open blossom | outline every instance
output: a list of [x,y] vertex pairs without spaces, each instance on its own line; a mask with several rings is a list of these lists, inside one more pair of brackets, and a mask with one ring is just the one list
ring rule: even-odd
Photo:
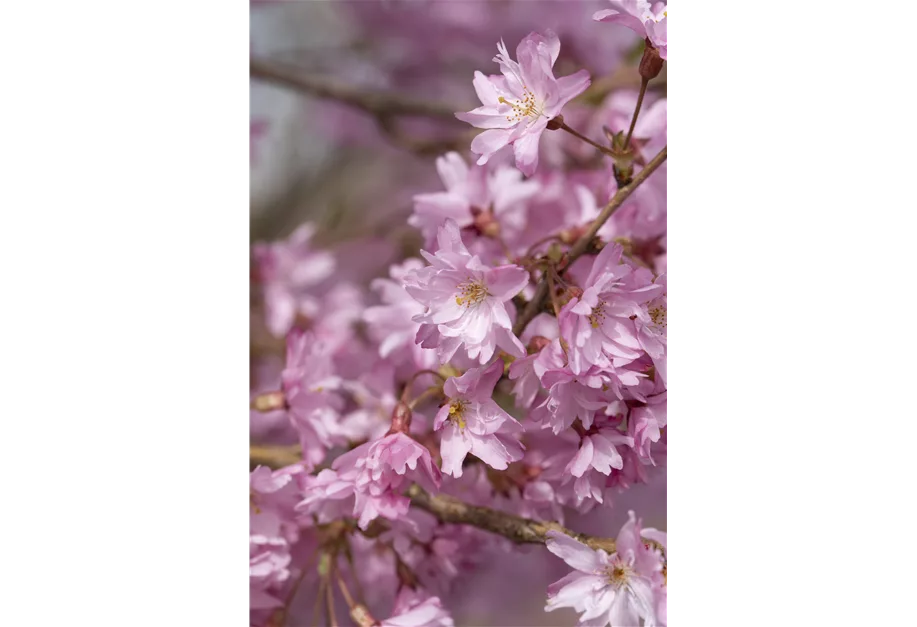
[[667,412],[666,391],[658,395],[649,397],[646,405],[632,409],[628,418],[628,433],[634,438],[634,450],[641,459],[646,460],[655,466],[651,453],[652,444],[660,441],[661,431],[667,424]]
[[[558,319],[562,334],[569,344],[570,367],[574,373],[583,373],[593,365],[606,370],[627,365],[640,357],[643,353],[632,317],[641,313],[641,306],[664,291],[664,286],[652,283],[652,273],[644,268],[635,268],[621,260],[622,246],[608,243],[597,257],[587,279],[581,296],[572,298],[562,310]],[[632,376],[623,385],[632,385]]]
[[646,0],[608,0],[614,8],[597,11],[593,16],[594,20],[621,24],[632,30],[640,36],[649,39],[653,46],[659,50],[659,55],[662,59],[666,59],[667,28],[667,2],[650,2]]
[[578,499],[592,498],[601,503],[606,483],[606,477],[611,474],[612,468],[622,469],[625,461],[614,445],[634,446],[634,438],[609,426],[592,430],[582,437],[579,450],[568,464],[565,470],[571,476],[576,478],[574,482],[574,491]]
[[616,552],[610,555],[602,550],[594,550],[567,535],[554,531],[549,532],[546,544],[549,551],[561,558],[576,570],[549,586],[546,612],[563,607],[571,607],[580,613],[580,625],[622,627],[638,626],[642,618],[644,627],[658,626],[656,591],[664,585],[663,566],[660,553],[646,545],[641,537],[639,524],[631,510],[629,520],[621,529],[616,539]]
[[331,357],[324,343],[316,339],[314,334],[295,329],[287,336],[287,348],[286,365],[281,375],[282,385],[291,422],[299,435],[304,461],[310,467],[322,462],[329,448],[344,441],[339,421],[340,398],[333,393],[340,385],[341,381],[333,372]]
[[502,74],[486,76],[478,70],[472,83],[483,105],[467,113],[457,113],[456,117],[478,128],[488,129],[472,140],[471,150],[480,156],[478,164],[483,165],[498,151],[508,145],[513,145],[516,167],[529,177],[537,169],[539,140],[549,120],[560,114],[564,105],[587,89],[590,83],[588,72],[583,70],[562,78],[555,78],[552,69],[560,50],[560,40],[551,30],[542,34],[532,32],[520,42],[516,51],[517,61],[512,60],[503,41],[498,44],[498,54],[493,60],[499,64]]
[[550,427],[556,435],[569,427],[578,417],[585,428],[591,427],[597,412],[606,408],[610,399],[605,390],[608,378],[599,367],[593,366],[579,373],[572,372],[559,339],[553,341],[541,351],[533,363],[533,370],[540,380],[542,386],[548,391],[548,395],[532,414],[533,419],[542,422],[544,428]]
[[447,191],[419,194],[414,197],[414,211],[408,220],[409,224],[421,230],[426,241],[432,241],[446,219],[453,219],[461,229],[472,225],[477,214],[488,212],[496,217],[514,208],[538,192],[540,186],[537,181],[523,179],[522,174],[514,168],[507,166],[500,166],[490,169],[479,166],[469,167],[459,153],[451,152],[437,158],[436,168]]
[[391,617],[378,623],[378,627],[454,627],[454,623],[450,615],[443,607],[439,598],[434,596],[426,597],[421,593],[404,586],[398,594]]
[[425,308],[406,291],[402,282],[407,274],[423,267],[423,261],[411,257],[400,264],[394,264],[389,268],[390,279],[380,278],[374,279],[371,286],[379,295],[383,304],[367,308],[363,314],[370,336],[379,343],[379,355],[384,358],[393,357],[406,351],[411,356],[407,359],[417,369],[427,369],[435,366],[436,354],[434,350],[424,348],[413,342],[420,325],[412,320],[414,316],[423,314]]
[[467,454],[471,453],[493,468],[504,471],[510,463],[522,459],[524,448],[519,439],[519,435],[523,430],[522,426],[501,408],[492,398],[494,388],[503,373],[503,361],[498,361],[487,368],[472,368],[460,377],[450,377],[444,385],[444,392],[448,398],[448,403],[441,407],[435,418],[434,429],[443,431],[440,449],[444,473],[457,477],[462,476],[462,464]]
[[373,519],[379,516],[396,519],[407,513],[411,501],[401,493],[414,481],[429,491],[438,490],[441,480],[441,472],[432,462],[429,450],[405,434],[395,432],[375,441],[366,443],[337,458],[333,464],[333,469],[353,482],[355,491],[354,516],[358,516],[360,528],[365,529]]
[[530,279],[524,269],[514,265],[491,267],[483,264],[478,257],[470,254],[462,241],[457,223],[448,219],[439,231],[437,238],[439,247],[434,256],[426,251],[420,252],[432,265],[408,273],[404,278],[405,289],[413,298],[426,307],[425,313],[416,315],[413,319],[421,324],[415,340],[425,348],[437,348],[440,360],[444,363],[451,359],[459,347],[463,346],[469,358],[484,364],[492,357],[497,346],[512,355],[520,357],[525,354],[522,344],[513,334],[511,321],[505,304],[522,290]]
[[254,612],[283,606],[281,591],[291,576],[291,544],[298,538],[297,528],[293,520],[293,508],[298,496],[292,471],[283,470],[273,471],[263,466],[258,466],[250,473],[250,608]]
[[258,275],[263,284],[267,327],[274,336],[282,337],[291,329],[298,313],[306,313],[311,305],[308,290],[330,276],[335,268],[335,261],[330,253],[312,250],[310,243],[315,230],[313,225],[307,223],[297,228],[286,241],[256,244],[253,249]]
[[635,320],[638,340],[641,346],[651,358],[658,374],[664,384],[667,378],[667,299],[666,295],[667,281],[666,274],[662,274],[654,282],[656,286],[661,286],[663,292],[647,304],[645,308],[639,311]]

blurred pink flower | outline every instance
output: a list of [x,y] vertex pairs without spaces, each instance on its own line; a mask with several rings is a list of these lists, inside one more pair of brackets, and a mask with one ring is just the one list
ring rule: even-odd
[[498,54],[493,60],[499,64],[502,74],[487,76],[477,70],[473,83],[482,106],[466,113],[456,113],[456,117],[478,128],[488,129],[472,140],[471,150],[481,156],[477,163],[482,166],[498,151],[508,145],[513,145],[516,165],[526,176],[531,176],[537,168],[539,139],[549,120],[560,114],[564,105],[584,91],[591,83],[586,69],[558,79],[554,77],[552,68],[559,55],[560,41],[551,30],[542,34],[532,32],[522,40],[515,51],[518,62],[512,60],[503,41],[498,44]]
[[428,369],[434,367],[436,360],[436,352],[416,344],[414,340],[420,326],[413,318],[424,313],[424,307],[407,292],[402,281],[407,274],[424,267],[423,261],[411,257],[400,264],[393,264],[389,269],[390,279],[380,278],[373,280],[371,286],[379,295],[383,304],[366,308],[363,314],[363,319],[367,324],[368,334],[379,343],[378,351],[380,356],[384,358],[392,357],[398,361],[408,361],[417,369]]
[[659,56],[666,60],[667,29],[667,2],[656,2],[652,3],[645,0],[609,0],[609,3],[615,8],[598,11],[593,16],[594,20],[621,24],[632,30],[640,36],[649,39],[653,46],[659,50]]
[[537,193],[540,186],[538,182],[523,180],[522,174],[513,167],[501,166],[491,169],[479,166],[469,167],[459,153],[451,152],[436,159],[436,168],[447,191],[414,195],[414,211],[407,223],[421,230],[427,243],[433,240],[446,219],[452,219],[462,228],[473,225],[475,212],[489,211],[496,217]]
[[519,435],[523,430],[522,426],[499,406],[492,398],[494,388],[503,373],[503,362],[498,360],[488,368],[472,368],[459,377],[449,377],[443,388],[449,402],[438,410],[434,423],[434,430],[444,430],[440,448],[444,473],[457,477],[462,477],[462,463],[470,452],[494,469],[505,470],[509,463],[522,459],[524,447],[519,440]]
[[267,328],[274,335],[281,338],[292,328],[297,314],[307,308],[308,303],[306,290],[315,286],[331,275],[335,268],[334,258],[327,252],[311,250],[310,242],[316,228],[307,222],[295,230],[286,241],[254,244],[253,253],[259,277],[264,287],[264,292]]
[[378,627],[453,627],[454,623],[450,615],[443,607],[439,598],[434,596],[427,596],[422,593],[407,587],[402,587],[397,597],[391,617],[380,622]]
[[341,384],[340,378],[334,374],[331,356],[324,342],[318,341],[313,334],[294,329],[288,334],[286,364],[281,376],[282,386],[291,422],[298,433],[304,461],[309,469],[322,462],[329,448],[345,442],[339,422],[340,397],[333,393]]

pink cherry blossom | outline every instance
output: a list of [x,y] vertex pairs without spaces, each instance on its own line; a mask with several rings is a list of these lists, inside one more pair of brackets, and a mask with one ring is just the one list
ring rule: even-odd
[[593,428],[582,436],[579,450],[564,469],[574,478],[574,491],[578,499],[592,498],[601,503],[606,482],[606,478],[614,468],[619,469],[623,468],[624,460],[614,445],[634,446],[634,438],[610,426],[600,428]]
[[469,452],[491,467],[500,470],[506,469],[509,463],[522,458],[524,447],[518,439],[523,429],[519,423],[496,404],[492,397],[494,388],[503,371],[503,361],[498,361],[487,368],[472,368],[460,377],[450,377],[444,385],[444,392],[448,398],[448,403],[441,407],[434,420],[434,429],[444,431],[440,447],[443,464],[443,472],[454,477],[462,477],[462,463]]
[[368,363],[364,359],[363,372],[356,380],[343,381],[342,385],[343,389],[356,405],[354,409],[346,413],[340,422],[341,430],[350,442],[376,440],[386,435],[391,426],[391,414],[397,403],[396,392],[395,370],[391,361],[380,359]]
[[331,275],[335,268],[335,261],[330,253],[312,250],[310,242],[316,229],[308,222],[295,230],[286,241],[256,244],[252,250],[258,275],[263,285],[268,330],[276,336],[283,337],[292,327],[297,315],[309,306],[309,290]]
[[481,71],[475,72],[474,87],[483,105],[467,113],[457,113],[456,117],[478,128],[487,129],[472,141],[471,150],[480,156],[478,164],[483,165],[498,151],[508,145],[513,145],[516,165],[526,176],[531,176],[537,168],[539,139],[551,119],[560,114],[564,105],[584,91],[591,84],[588,72],[583,70],[559,79],[554,77],[552,68],[559,55],[560,41],[551,30],[542,34],[532,32],[521,41],[516,50],[517,61],[512,60],[503,41],[498,44],[498,54],[494,59],[500,66],[502,75],[485,76]]
[[646,545],[640,535],[640,526],[633,512],[629,512],[629,520],[621,529],[616,539],[616,552],[609,555],[603,550],[595,550],[564,534],[554,531],[549,532],[546,544],[549,551],[561,558],[576,570],[548,587],[548,601],[545,611],[551,611],[563,607],[570,607],[579,612],[581,625],[623,627],[640,625],[642,618],[644,627],[658,626],[655,588],[661,580],[662,564],[660,554]]
[[540,186],[537,181],[523,180],[522,173],[514,168],[506,166],[487,168],[480,166],[469,167],[459,153],[451,152],[437,158],[436,168],[447,191],[419,194],[414,197],[414,211],[408,220],[409,224],[419,229],[427,242],[433,241],[439,229],[448,218],[454,220],[461,229],[473,225],[476,213],[489,212],[498,217],[505,212],[511,210],[538,192]]
[[420,327],[412,318],[424,313],[424,307],[405,290],[403,280],[406,275],[423,267],[423,261],[412,257],[399,264],[394,264],[389,268],[390,279],[379,278],[372,281],[372,288],[378,293],[383,304],[367,308],[362,316],[368,327],[368,331],[372,338],[379,343],[378,351],[380,356],[398,358],[401,352],[407,353],[406,359],[417,369],[425,369],[433,367],[436,361],[436,351],[422,347],[413,341]]
[[632,409],[628,418],[628,433],[634,438],[634,450],[641,459],[655,465],[652,455],[652,444],[660,440],[661,431],[667,424],[667,405],[666,400],[667,392],[658,395],[649,397],[646,405]]
[[281,592],[291,575],[291,547],[298,537],[297,527],[293,519],[293,508],[297,498],[297,485],[293,480],[299,469],[291,472],[280,470],[274,471],[259,465],[250,473],[250,606],[252,611],[269,609],[282,606]]
[[413,320],[421,324],[415,340],[426,348],[437,348],[440,360],[444,363],[451,359],[459,347],[463,347],[468,357],[483,364],[489,361],[498,347],[515,356],[524,356],[524,347],[511,331],[512,325],[505,304],[525,287],[529,280],[528,274],[515,264],[492,267],[483,264],[478,257],[470,254],[462,241],[457,224],[448,219],[439,231],[437,239],[439,247],[434,256],[424,250],[420,253],[433,265],[407,273],[404,278],[405,290],[426,308],[424,313],[416,315]]
[[454,623],[450,615],[443,607],[439,598],[434,596],[428,596],[404,586],[398,594],[391,617],[378,623],[379,627],[454,627]]
[[543,423],[544,428],[550,427],[556,435],[567,428],[578,418],[586,429],[592,425],[596,413],[606,407],[611,399],[604,389],[609,379],[599,367],[593,366],[579,373],[575,373],[570,367],[560,340],[553,340],[551,344],[541,351],[533,363],[533,369],[548,395],[532,414],[532,419]]
[[411,501],[401,493],[414,481],[428,490],[433,491],[438,490],[441,480],[441,472],[432,462],[429,450],[404,433],[392,433],[379,440],[366,443],[337,458],[331,467],[342,476],[352,478],[356,494],[353,516],[358,516],[360,528],[365,529],[373,519],[379,516],[396,519],[407,513]]
[[337,519],[350,515],[354,508],[352,498],[355,494],[355,485],[353,473],[348,476],[339,475],[335,470],[325,468],[316,475],[305,476],[303,483],[303,498],[295,507],[296,512],[305,517],[315,516],[320,524],[325,524]]
[[648,39],[659,51],[659,55],[662,59],[666,59],[667,26],[667,2],[650,2],[646,0],[608,0],[614,8],[597,11],[593,16],[594,20],[621,24],[632,30],[639,35]]
[[662,293],[649,302],[637,312],[636,325],[638,340],[642,348],[651,358],[658,374],[664,384],[666,382],[667,372],[667,300],[666,296],[667,282],[666,274],[662,274],[653,283],[663,289]]
[[345,441],[338,419],[341,399],[332,392],[340,386],[340,378],[333,373],[333,365],[326,345],[312,334],[295,329],[287,336],[287,349],[286,366],[281,375],[283,389],[288,407],[288,415],[299,436],[303,451],[303,459],[310,468],[322,462],[328,449]]
[[[575,373],[581,373],[593,366],[608,370],[629,364],[640,357],[643,353],[632,318],[641,311],[640,306],[663,292],[664,287],[653,284],[652,272],[622,262],[622,246],[609,243],[599,254],[585,283],[582,295],[571,299],[563,308],[559,317],[561,332],[569,346],[570,368]],[[622,385],[635,385],[634,377],[628,374],[626,378],[615,372]]]

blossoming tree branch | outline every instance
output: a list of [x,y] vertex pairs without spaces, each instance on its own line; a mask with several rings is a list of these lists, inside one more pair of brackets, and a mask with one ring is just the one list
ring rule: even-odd
[[[666,3],[620,0],[592,17],[636,31],[643,39],[639,93],[623,105],[614,92],[599,112],[575,104],[592,82],[586,69],[555,77],[562,42],[552,31],[529,33],[511,53],[503,41],[497,44],[496,75],[475,71],[472,83],[481,105],[454,117],[482,131],[470,139],[471,164],[456,150],[439,155],[435,164],[444,189],[415,193],[409,223],[425,241],[420,256],[393,264],[370,285],[376,302],[368,306],[359,286],[334,279],[344,260],[314,245],[315,226],[304,224],[285,240],[255,245],[254,272],[268,331],[287,344],[277,387],[254,390],[252,414],[291,429],[299,443],[253,442],[250,449],[250,560],[252,625],[289,625],[297,596],[312,597],[313,623],[340,624],[335,607],[344,602],[353,625],[370,626],[451,626],[455,623],[443,599],[458,578],[494,554],[524,544],[542,544],[571,570],[546,590],[546,611],[571,607],[586,626],[666,625],[666,533],[646,527],[633,511],[615,538],[596,537],[565,527],[565,515],[612,507],[614,495],[665,471],[666,405],[665,101],[647,91],[666,60]],[[403,138],[390,124],[399,115],[440,118],[454,112],[443,105],[319,80],[291,68],[252,61],[252,76],[335,100],[375,117],[386,134]]]

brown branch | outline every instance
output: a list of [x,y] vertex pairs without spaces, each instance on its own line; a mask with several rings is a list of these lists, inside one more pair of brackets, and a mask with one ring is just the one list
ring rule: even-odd
[[[593,222],[587,232],[579,238],[568,252],[568,267],[588,249],[597,233],[605,223],[633,192],[641,184],[667,159],[667,145],[640,171],[628,185],[620,188],[615,195]],[[547,280],[542,280],[539,284],[536,293],[525,307],[513,326],[513,333],[519,337],[527,325],[544,307],[548,293]]]
[[394,115],[410,115],[432,117],[456,120],[454,114],[456,109],[443,103],[423,101],[383,92],[360,89],[330,81],[326,78],[307,74],[295,65],[281,61],[250,58],[250,77],[277,84],[314,95],[318,97],[332,99],[355,107],[377,116],[384,117]]
[[299,445],[285,446],[274,446],[250,444],[250,467],[252,468],[261,465],[274,469],[292,465],[302,461],[301,447]]
[[431,495],[414,484],[407,492],[413,505],[433,514],[441,521],[447,523],[471,525],[505,537],[517,543],[545,544],[548,531],[557,531],[574,538],[594,549],[601,549],[612,554],[615,549],[615,540],[608,538],[598,538],[575,532],[555,522],[542,522],[479,506],[471,505],[447,495]]

